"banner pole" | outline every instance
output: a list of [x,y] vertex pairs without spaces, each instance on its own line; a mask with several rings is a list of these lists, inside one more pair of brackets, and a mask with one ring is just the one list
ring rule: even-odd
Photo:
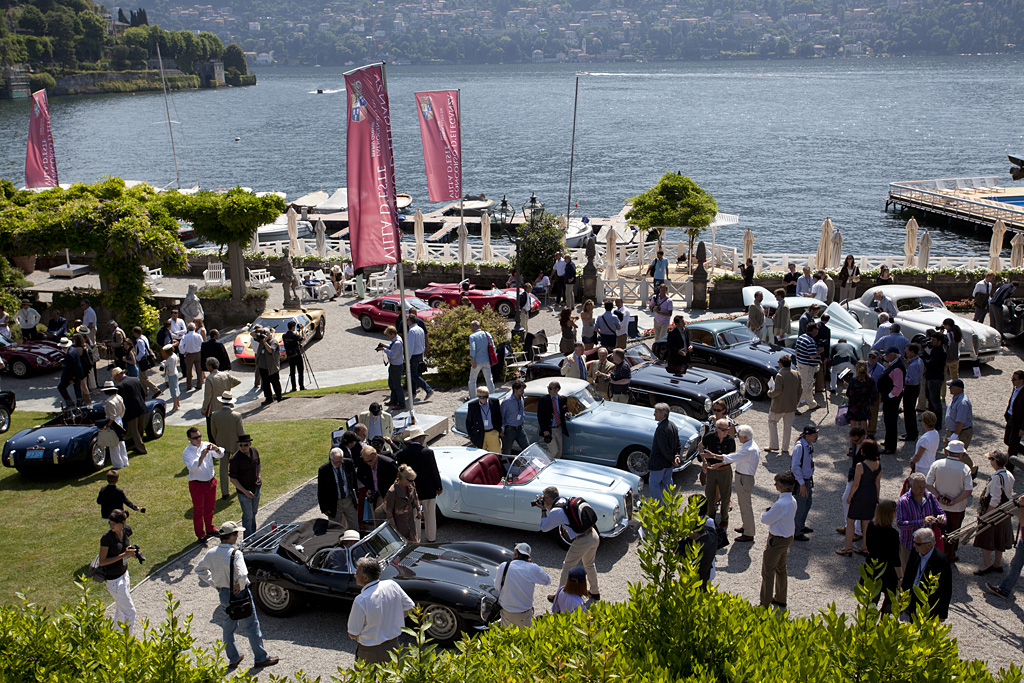
[[[461,169],[460,167],[459,182],[460,233],[460,242],[463,237],[463,233],[465,233],[464,212],[464,198]],[[461,168],[461,122],[462,118],[461,101],[461,89],[457,89],[457,104],[459,116],[459,162]],[[469,251],[467,238],[466,250],[460,250],[461,274],[460,285],[465,279],[465,251]]]

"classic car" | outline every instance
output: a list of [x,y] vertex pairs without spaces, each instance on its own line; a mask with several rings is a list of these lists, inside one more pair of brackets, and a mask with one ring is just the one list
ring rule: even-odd
[[[598,515],[597,530],[602,537],[616,537],[626,529],[640,500],[641,478],[634,474],[592,463],[550,459],[546,449],[540,444],[532,444],[517,455],[504,455],[470,447],[442,447],[433,449],[442,482],[442,493],[436,498],[437,510],[446,517],[536,532],[539,518],[538,509],[531,505],[547,486],[556,486],[563,497],[584,497]],[[564,546],[568,539],[560,538]]]
[[858,299],[846,302],[849,312],[866,328],[877,329],[878,314],[872,307],[874,292],[881,291],[894,302],[898,312],[895,322],[900,323],[902,335],[910,339],[942,325],[943,319],[952,318],[961,329],[963,337],[960,347],[960,360],[988,363],[995,356],[1001,353],[1002,341],[1000,333],[992,327],[957,315],[948,310],[940,297],[926,289],[904,285],[884,285],[869,289]]
[[293,320],[296,322],[296,332],[302,335],[304,345],[323,338],[326,321],[325,313],[322,309],[308,308],[298,309],[275,309],[264,313],[255,321],[249,325],[246,332],[239,333],[235,338],[233,345],[234,356],[243,363],[255,364],[255,349],[252,343],[250,332],[256,325],[271,328],[276,342],[280,345],[280,353],[283,358],[285,353],[282,337],[288,329],[288,323]]
[[[657,423],[652,408],[602,400],[589,383],[583,380],[559,377],[560,395],[568,398],[568,409],[572,416],[568,423],[568,434],[563,437],[563,458],[616,467],[641,477],[647,476],[650,450]],[[678,429],[681,446],[681,462],[677,471],[687,467],[697,455],[698,444],[704,425],[691,417],[675,413],[669,416]],[[539,401],[548,395],[548,379],[528,381],[525,396],[525,433],[531,442],[540,440],[537,408]],[[468,403],[464,403],[455,411],[453,432],[466,437],[466,420]],[[502,400],[508,391],[495,392],[492,397]]]
[[779,360],[783,355],[796,356],[793,351],[777,344],[763,342],[742,323],[728,320],[694,321],[686,325],[692,348],[690,356],[692,365],[720,371],[739,377],[742,382],[745,395],[754,401],[766,397],[769,382],[779,370]]
[[[414,295],[428,302],[430,306],[437,308],[444,304],[451,306],[458,306],[462,297],[466,296],[478,311],[488,306],[505,317],[513,317],[515,310],[516,288],[496,288],[480,289],[458,283],[429,283],[426,287],[416,290]],[[532,294],[528,294],[529,306],[524,306],[523,311],[533,314],[539,311],[541,304],[539,299]]]
[[240,546],[245,558],[256,604],[263,611],[274,616],[284,616],[296,610],[302,602],[323,603],[324,597],[350,604],[360,592],[354,573],[357,560],[365,556],[378,560],[382,568],[381,579],[395,580],[433,622],[428,634],[437,641],[449,644],[466,631],[485,628],[500,616],[493,576],[498,565],[513,558],[510,550],[485,542],[463,542],[420,544],[408,542],[386,521],[352,547],[342,547],[340,538],[346,528],[333,521],[319,519],[297,524],[266,524]]
[[[2,462],[5,467],[15,467],[22,475],[68,468],[84,462],[98,471],[106,464],[107,451],[98,445],[98,435],[100,428],[106,424],[103,401],[84,406],[65,408],[61,413],[42,425],[23,430],[10,437],[3,445]],[[145,433],[150,439],[160,438],[164,432],[166,408],[163,400],[153,399],[146,402]]]
[[[835,347],[843,338],[858,350],[859,357],[865,361],[875,338],[875,330],[866,328],[839,303],[834,302],[825,306],[820,307],[814,316],[815,320],[820,320],[821,315],[827,312],[831,318],[827,324],[831,334],[831,347]],[[784,345],[789,348],[794,347],[799,333],[799,320],[812,304],[822,304],[818,300],[805,297],[785,297],[785,302],[790,312],[790,327],[784,340]],[[755,291],[761,291],[764,297],[762,305],[773,313],[778,304],[774,297],[767,289],[757,286],[743,288],[742,293],[745,307],[753,302]],[[766,324],[770,335],[774,333],[772,318],[766,316]],[[737,317],[736,322],[746,325],[747,315]]]
[[[690,366],[686,368],[671,367],[658,359],[647,344],[640,342],[626,348],[627,360],[631,366],[630,400],[638,405],[651,407],[659,402],[668,403],[674,412],[679,412],[702,421],[708,418],[714,400],[725,400],[730,417],[734,417],[750,408],[751,402],[744,399],[741,382],[737,378],[712,370]],[[527,380],[545,377],[558,377],[564,356],[556,353],[546,356],[526,367]],[[597,358],[597,348],[585,352],[588,360]]]
[[[400,300],[399,295],[388,295],[355,303],[350,306],[349,310],[352,316],[359,320],[362,329],[368,332],[394,325],[400,330],[399,312]],[[405,308],[407,312],[413,310],[417,311],[418,317],[425,321],[431,319],[438,311],[419,298],[408,296],[405,300]]]
[[16,407],[16,398],[14,393],[10,391],[0,391],[0,434],[5,433],[9,430],[11,422],[11,415],[14,411]]
[[23,378],[35,372],[45,372],[57,369],[63,365],[65,354],[61,351],[56,342],[48,341],[26,341],[15,343],[0,334],[0,356],[9,372],[16,377]]

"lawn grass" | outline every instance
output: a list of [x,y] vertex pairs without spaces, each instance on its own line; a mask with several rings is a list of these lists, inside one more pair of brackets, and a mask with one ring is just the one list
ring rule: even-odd
[[[53,606],[78,595],[74,582],[99,551],[99,539],[109,526],[101,518],[95,497],[105,482],[105,471],[93,472],[84,468],[45,478],[25,478],[13,469],[0,468],[0,488],[4,501],[4,532],[0,537],[0,602],[15,602],[18,591],[37,604]],[[181,453],[186,444],[186,427],[167,427],[163,438],[147,443],[148,454],[130,456],[130,466],[123,471],[119,485],[136,505],[147,508],[146,514],[132,513],[129,522],[134,532],[133,541],[139,544],[147,560],[144,568],[147,573],[195,542],[186,475]],[[260,498],[266,503],[315,476],[317,469],[326,459],[332,430],[339,426],[333,420],[298,420],[275,422],[252,422],[245,426],[261,456],[263,485]],[[12,416],[12,427],[1,439],[46,421],[47,414],[16,411]],[[218,496],[214,524],[242,518],[236,496],[223,502]],[[134,583],[140,581],[143,573],[136,564],[131,568]]]
[[[289,396],[308,397],[317,397],[336,394],[356,394],[364,392],[388,389],[388,380],[382,379],[331,387],[326,387],[315,389],[308,389],[290,393]],[[423,378],[435,389],[445,390],[451,388],[441,382],[437,373],[427,373]]]

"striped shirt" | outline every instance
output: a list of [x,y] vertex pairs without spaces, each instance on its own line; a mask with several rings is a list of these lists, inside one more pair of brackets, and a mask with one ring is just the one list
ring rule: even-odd
[[809,334],[803,334],[798,337],[795,345],[798,364],[807,365],[818,365],[818,360],[816,355],[817,349],[817,345],[814,338]]
[[924,521],[925,517],[932,516],[937,517],[945,515],[936,498],[932,493],[926,491],[922,504],[918,504],[909,490],[899,498],[897,505],[897,524],[901,545],[906,548],[913,548],[913,534],[916,530],[927,526]]

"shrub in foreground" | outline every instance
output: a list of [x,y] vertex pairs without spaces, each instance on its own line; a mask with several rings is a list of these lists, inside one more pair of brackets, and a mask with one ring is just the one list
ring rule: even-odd
[[[496,347],[509,340],[510,336],[507,320],[492,309],[488,308],[478,311],[473,306],[456,306],[451,308],[444,308],[440,314],[433,317],[427,324],[429,344],[427,354],[427,361],[436,368],[441,382],[450,385],[464,385],[468,380],[470,368],[469,349],[470,321],[478,320],[482,329],[490,333]],[[496,382],[501,378],[495,377]]]

